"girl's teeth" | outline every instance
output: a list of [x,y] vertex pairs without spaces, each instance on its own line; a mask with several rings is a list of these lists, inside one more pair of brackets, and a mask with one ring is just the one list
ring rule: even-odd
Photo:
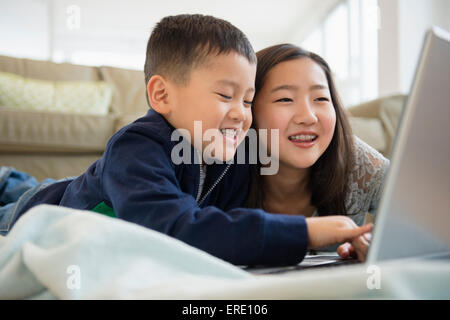
[[292,141],[293,140],[310,141],[313,140],[318,136],[312,135],[296,135],[295,136],[291,136],[288,138]]

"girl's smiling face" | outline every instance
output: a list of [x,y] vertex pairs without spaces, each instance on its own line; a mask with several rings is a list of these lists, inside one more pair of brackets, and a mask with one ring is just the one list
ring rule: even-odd
[[297,59],[281,62],[274,67],[267,73],[263,86],[256,96],[254,101],[253,116],[256,129],[268,129],[268,151],[271,152],[270,137],[270,129],[279,129],[279,167],[287,166],[292,168],[303,169],[311,167],[327,149],[333,137],[336,123],[336,114],[330,92],[326,75],[322,68],[310,58],[303,57]]

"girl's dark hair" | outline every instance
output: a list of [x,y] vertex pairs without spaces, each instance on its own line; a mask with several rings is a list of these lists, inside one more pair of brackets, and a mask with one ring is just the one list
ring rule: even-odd
[[[281,44],[266,48],[256,53],[257,59],[257,69],[255,86],[257,95],[264,85],[267,73],[279,63],[296,59],[305,58],[311,59],[322,68],[326,76],[336,115],[336,124],[332,141],[327,149],[311,168],[308,187],[312,193],[312,205],[316,207],[319,215],[347,214],[345,202],[348,191],[348,178],[351,172],[354,162],[353,135],[346,112],[342,105],[335,86],[330,69],[326,61],[316,54],[310,52],[291,44]],[[258,208],[264,208],[263,180],[260,175],[260,164],[252,166],[252,171],[249,195],[247,202],[247,207]]]

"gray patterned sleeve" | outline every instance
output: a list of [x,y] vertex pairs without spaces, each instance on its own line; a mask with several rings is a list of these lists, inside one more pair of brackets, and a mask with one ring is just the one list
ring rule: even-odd
[[349,178],[349,193],[346,202],[347,211],[350,217],[359,225],[363,224],[365,213],[369,212],[374,215],[378,206],[380,199],[383,185],[390,162],[379,152],[354,135],[355,157],[355,163],[354,168]]

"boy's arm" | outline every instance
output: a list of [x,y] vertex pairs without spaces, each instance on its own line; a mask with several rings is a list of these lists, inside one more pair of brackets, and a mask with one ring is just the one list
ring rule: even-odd
[[305,217],[269,214],[259,209],[236,208],[225,212],[215,207],[200,208],[192,196],[181,191],[170,156],[166,141],[159,140],[159,136],[130,130],[120,136],[109,144],[104,159],[102,178],[103,197],[110,201],[118,217],[169,235],[222,259],[237,265],[276,264],[295,264],[302,260],[306,252],[308,244],[308,235]]

